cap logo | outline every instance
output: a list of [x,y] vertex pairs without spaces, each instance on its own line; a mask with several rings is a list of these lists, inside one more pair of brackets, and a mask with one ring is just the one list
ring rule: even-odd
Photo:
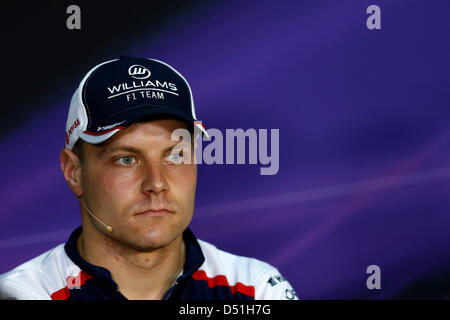
[[69,144],[69,141],[70,137],[76,127],[77,128],[80,124],[80,120],[77,118],[73,123],[72,125],[67,131],[65,135],[66,144]]
[[147,68],[140,65],[131,65],[128,70],[128,74],[132,77],[136,79],[148,79],[146,78],[150,77],[151,73]]
[[98,131],[108,130],[112,129],[125,122],[125,119],[124,121],[118,122],[111,125],[103,126],[98,126],[97,132]]

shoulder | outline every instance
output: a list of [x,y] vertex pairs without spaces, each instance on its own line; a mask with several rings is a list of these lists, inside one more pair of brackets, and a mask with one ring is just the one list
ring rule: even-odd
[[290,284],[281,274],[277,268],[264,261],[254,258],[236,255],[222,250],[211,244],[201,240],[198,241],[205,257],[205,263],[199,268],[197,276],[202,276],[208,279],[214,278],[222,276],[224,277],[229,286],[237,286],[253,291],[255,299],[268,299],[281,300],[286,299],[290,300],[297,299],[297,295]]
[[8,272],[0,275],[0,299],[35,300],[33,299],[46,300],[51,299],[51,294],[60,288],[65,286],[66,279],[65,275],[70,272],[73,265],[65,254],[64,248],[64,244],[61,244],[56,247],[20,265]]

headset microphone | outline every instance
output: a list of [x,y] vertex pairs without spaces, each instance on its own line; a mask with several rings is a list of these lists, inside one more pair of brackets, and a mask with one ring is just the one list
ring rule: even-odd
[[[107,225],[101,221],[91,212],[86,204],[83,200],[79,199],[82,204],[83,202],[83,204],[90,215],[102,225],[110,232],[112,233],[113,229],[111,226]],[[78,196],[77,198],[79,198]]]

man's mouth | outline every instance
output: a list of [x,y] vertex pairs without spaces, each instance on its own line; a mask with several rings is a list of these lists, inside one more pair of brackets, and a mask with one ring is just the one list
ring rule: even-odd
[[155,207],[155,209],[151,209],[137,213],[136,216],[159,216],[168,215],[173,213],[174,212],[167,209],[163,208],[156,209]]

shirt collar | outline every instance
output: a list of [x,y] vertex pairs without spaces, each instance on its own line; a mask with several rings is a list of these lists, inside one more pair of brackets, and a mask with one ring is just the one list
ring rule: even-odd
[[197,271],[204,262],[205,258],[196,237],[189,227],[183,233],[183,238],[185,243],[186,253],[186,258],[183,270],[182,278],[190,276],[196,271]]
[[[73,231],[65,245],[65,251],[69,258],[84,271],[93,277],[96,277],[106,281],[112,283],[115,289],[117,289],[117,285],[112,279],[110,271],[105,268],[91,264],[81,257],[77,247],[77,240],[81,233],[82,227],[80,226]],[[181,278],[185,278],[192,275],[204,262],[205,258],[196,237],[188,227],[183,233],[183,239],[185,243],[186,253],[186,258]]]

